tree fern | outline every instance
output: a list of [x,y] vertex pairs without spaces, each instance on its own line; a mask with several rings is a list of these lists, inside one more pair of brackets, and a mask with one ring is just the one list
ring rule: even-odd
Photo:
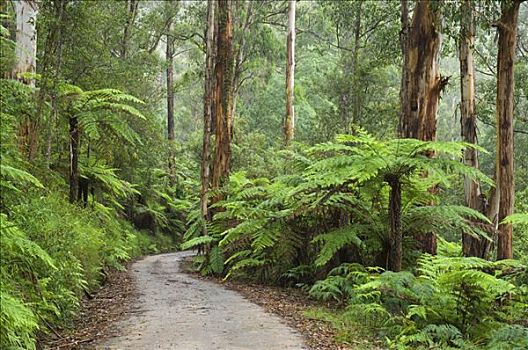
[[362,243],[361,239],[358,236],[361,231],[359,226],[352,225],[319,235],[313,240],[314,243],[321,242],[323,243],[318,257],[315,261],[315,266],[322,266],[326,264],[331,260],[338,250],[351,245],[355,245],[356,247],[360,247]]
[[180,245],[180,249],[185,250],[186,250],[202,246],[208,244],[210,244],[216,241],[212,236],[199,236],[191,239],[185,242]]

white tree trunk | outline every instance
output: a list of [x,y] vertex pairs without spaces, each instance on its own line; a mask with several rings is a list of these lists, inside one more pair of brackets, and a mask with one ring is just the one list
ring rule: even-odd
[[16,64],[12,72],[12,77],[25,81],[28,85],[35,86],[35,81],[31,78],[29,79],[18,76],[22,73],[35,73],[36,71],[37,34],[36,29],[36,23],[38,11],[38,5],[36,1],[22,0],[18,1],[13,1],[16,15]]
[[[462,5],[464,10],[461,28],[462,26],[459,51],[460,67],[461,80],[460,78],[461,94],[461,119],[462,135],[463,141],[474,144],[477,144],[476,129],[475,100],[475,78],[474,74],[475,70],[473,55],[473,48],[475,39],[474,30],[473,8],[472,0],[466,0]],[[467,177],[465,177],[464,187],[466,204],[474,209],[478,209],[480,191],[479,184]],[[468,147],[465,151],[464,161],[466,165],[479,169],[478,152]]]

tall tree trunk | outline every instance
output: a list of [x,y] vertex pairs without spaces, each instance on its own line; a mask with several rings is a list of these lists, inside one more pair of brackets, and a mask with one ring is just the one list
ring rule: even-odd
[[174,70],[174,42],[172,39],[171,35],[167,35],[166,58],[166,77],[167,99],[167,139],[170,141],[174,141],[175,137],[174,126]]
[[[231,155],[232,121],[230,114],[232,110],[233,86],[233,53],[232,42],[233,36],[232,7],[231,0],[219,0],[217,21],[218,29],[215,74],[216,81],[214,97],[215,135],[215,155],[212,176],[212,188],[217,189],[222,186],[229,176]],[[216,202],[222,198],[217,195],[212,202]]]
[[409,54],[408,47],[409,23],[408,0],[400,0],[401,4],[401,8],[400,19],[401,23],[400,40],[400,44],[402,55],[402,70],[401,75],[400,98],[400,115],[399,128],[398,130],[400,137],[406,137],[406,132],[403,130],[407,130],[408,116],[407,118],[409,102],[408,100],[409,72]]
[[[461,114],[460,120],[462,141],[477,145],[477,127],[475,109],[475,71],[473,55],[473,49],[475,38],[473,0],[464,0],[461,5],[460,33],[459,44],[460,80],[461,104],[460,106]],[[464,190],[465,202],[468,207],[483,212],[480,183],[466,176],[464,177]],[[488,242],[463,232],[462,236],[463,252],[465,256],[474,256],[484,258],[485,247]],[[479,169],[478,151],[472,148],[467,148],[464,152],[464,163],[468,166]]]
[[235,63],[233,77],[233,89],[231,90],[233,95],[232,100],[232,107],[230,113],[234,122],[234,117],[236,112],[236,108],[238,97],[238,92],[243,82],[242,75],[244,68],[244,64],[248,54],[247,49],[247,36],[250,32],[250,27],[253,22],[253,1],[249,0],[245,0],[244,5],[245,19],[243,25],[237,28],[242,33],[239,37],[238,45],[236,45],[236,55],[234,52],[235,59]]
[[[430,0],[418,0],[415,7],[411,25],[408,32],[408,39],[405,43],[408,54],[407,66],[405,68],[406,72],[403,76],[406,85],[403,90],[406,96],[401,96],[402,102],[406,102],[401,107],[401,136],[405,138],[414,138],[426,141],[432,141],[436,139],[436,119],[440,95],[447,82],[447,78],[442,78],[439,71],[438,65],[441,42],[441,36],[439,30],[440,20],[438,10],[433,11]],[[432,254],[436,254],[436,237],[433,232],[416,237],[422,251]],[[429,153],[430,158],[435,155]]]
[[397,272],[401,270],[402,256],[402,243],[401,220],[401,183],[399,177],[393,176],[386,179],[390,187],[389,210],[390,231],[389,234],[389,247],[388,262],[387,266],[388,270]]
[[[497,25],[499,35],[497,64],[498,68],[496,110],[497,140],[497,157],[496,161],[498,190],[500,194],[498,220],[499,222],[513,213],[514,199],[514,174],[513,121],[514,99],[514,65],[516,49],[518,15],[521,1],[515,0],[511,2],[503,2],[501,18]],[[497,259],[509,259],[513,257],[512,244],[512,229],[511,224],[499,224],[497,251]]]
[[16,59],[15,66],[11,74],[14,79],[18,79],[33,87],[35,86],[35,81],[32,77],[28,78],[19,75],[25,73],[36,73],[36,67],[37,37],[36,25],[38,10],[38,5],[37,1],[23,0],[21,1],[13,1],[16,17],[16,46],[15,51]]
[[69,132],[70,154],[69,184],[69,199],[70,203],[74,203],[78,201],[79,183],[79,155],[80,137],[80,133],[78,121],[77,117],[69,117]]
[[173,24],[171,19],[171,22],[168,27],[168,32],[166,36],[166,78],[167,100],[167,137],[169,145],[168,159],[169,177],[169,182],[172,187],[176,182],[176,171],[174,143],[175,138],[174,123],[174,49],[174,39],[172,35]]
[[[34,74],[36,70],[37,36],[37,30],[36,25],[38,10],[39,10],[37,1],[23,0],[19,1],[13,1],[16,17],[16,46],[15,51],[16,59],[15,66],[11,73],[11,78],[19,80],[32,87],[36,85],[33,77],[24,76],[24,73]],[[27,117],[22,121],[18,131],[18,136],[19,148],[28,160],[32,160],[38,148],[38,121],[35,115],[33,118]]]
[[121,41],[121,58],[126,59],[128,56],[128,45],[130,38],[133,24],[134,24],[138,9],[139,1],[135,0],[126,0],[126,10],[127,10],[125,26],[123,30],[123,37]]
[[439,20],[438,15],[433,13],[429,0],[418,0],[413,15],[412,23],[408,30],[408,37],[405,43],[405,48],[408,55],[405,70],[405,84],[404,89],[405,96],[400,97],[407,103],[402,105],[401,136],[405,138],[415,138],[428,141],[436,139],[436,116],[440,94],[443,88],[447,84],[447,80],[442,78],[439,72],[438,66],[441,38],[437,28]]
[[290,144],[294,137],[295,114],[294,113],[294,83],[295,61],[295,33],[296,0],[289,0],[288,5],[287,43],[287,55],[286,78],[286,113],[284,125],[284,140],[287,147]]
[[[206,55],[204,85],[204,114],[203,137],[202,153],[201,172],[201,190],[200,195],[201,213],[204,221],[209,221],[210,217],[208,207],[208,194],[210,182],[210,140],[211,134],[213,91],[214,89],[214,50],[215,14],[215,5],[214,0],[208,0],[207,24],[206,41]],[[203,229],[203,234],[208,235],[207,228],[204,224]]]

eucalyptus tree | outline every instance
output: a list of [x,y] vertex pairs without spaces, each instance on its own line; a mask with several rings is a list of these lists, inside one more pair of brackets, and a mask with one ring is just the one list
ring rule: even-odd
[[175,22],[179,7],[178,3],[172,0],[164,2],[164,9],[166,18],[165,51],[165,60],[166,68],[165,72],[166,78],[166,87],[167,117],[167,137],[169,144],[168,160],[169,180],[172,186],[176,181],[176,163],[174,145],[175,138],[174,121],[174,105],[175,101],[174,90],[174,62],[176,37],[174,31]]
[[[460,32],[458,54],[459,58],[460,80],[460,92],[461,96],[460,109],[461,136],[463,141],[473,144],[477,144],[477,124],[475,104],[475,66],[473,53],[475,42],[475,3],[471,0],[466,0],[460,3]],[[465,203],[468,207],[483,212],[483,195],[479,181],[466,176],[464,179],[464,193]],[[463,252],[467,256],[472,256],[485,257],[489,241],[481,237],[475,237],[463,232],[462,237]],[[464,163],[469,166],[479,169],[478,149],[467,147],[464,153]]]
[[286,115],[284,121],[284,140],[286,145],[290,144],[294,137],[295,114],[294,111],[294,88],[295,66],[295,30],[296,0],[288,0],[288,14],[287,37],[287,44],[286,42],[287,52],[286,79]]
[[520,4],[524,0],[515,0],[502,3],[502,10],[500,19],[496,24],[499,36],[498,45],[497,72],[496,126],[497,134],[496,170],[497,172],[496,179],[499,195],[499,210],[498,214],[499,230],[497,248],[497,259],[509,259],[513,258],[512,237],[512,228],[511,224],[501,222],[513,212],[515,194],[514,171],[513,122],[514,108],[514,65],[517,47],[517,27]]
[[[201,214],[204,222],[210,220],[208,204],[208,197],[210,182],[210,146],[212,117],[213,95],[215,86],[214,65],[214,61],[215,47],[214,43],[215,25],[215,2],[212,0],[208,0],[207,5],[207,18],[206,41],[205,73],[204,78],[204,95],[203,100],[204,104],[203,119],[203,131],[202,154],[200,180],[201,184],[200,197],[200,202]],[[207,236],[207,230],[206,225],[203,225],[203,234]]]
[[[37,1],[31,0],[24,0],[22,1],[13,1],[16,19],[16,29],[15,64],[11,73],[11,77],[22,81],[32,87],[35,87],[35,81],[37,49],[37,17],[39,10],[39,5]],[[19,127],[19,145],[28,159],[31,160],[37,152],[38,145],[39,123],[35,116],[32,117],[26,116]]]
[[37,1],[29,0],[23,0],[21,1],[13,1],[16,19],[16,46],[15,51],[16,57],[16,61],[11,74],[13,78],[22,80],[27,84],[31,86],[35,86],[35,82],[34,78],[31,74],[36,73],[37,35],[37,18],[39,10],[39,5]]
[[[417,0],[413,12],[411,26],[406,26],[405,48],[407,56],[404,60],[405,66],[402,75],[403,80],[401,94],[400,136],[404,138],[414,138],[425,141],[436,141],[437,120],[437,113],[441,93],[448,81],[449,77],[442,77],[439,70],[439,62],[442,39],[440,30],[441,14],[437,4],[427,0]],[[436,254],[436,236],[432,232],[416,238],[423,251]],[[435,156],[432,152],[427,156]]]
[[233,19],[232,4],[231,0],[220,0],[218,3],[218,14],[216,17],[216,23],[218,30],[216,43],[215,70],[214,110],[215,128],[215,153],[212,173],[211,184],[213,189],[219,189],[229,176],[231,157],[232,123],[233,99],[234,56],[233,53]]

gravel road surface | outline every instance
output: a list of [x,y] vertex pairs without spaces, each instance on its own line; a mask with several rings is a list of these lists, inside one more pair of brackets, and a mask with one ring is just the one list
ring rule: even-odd
[[129,317],[116,325],[120,330],[120,336],[106,340],[97,349],[127,349],[220,350],[298,350],[307,349],[298,333],[281,322],[277,316],[267,313],[259,306],[248,301],[238,293],[211,282],[196,279],[180,270],[180,262],[194,253],[188,252],[179,252],[147,257],[133,264],[131,269],[139,295],[138,300],[134,302]]

